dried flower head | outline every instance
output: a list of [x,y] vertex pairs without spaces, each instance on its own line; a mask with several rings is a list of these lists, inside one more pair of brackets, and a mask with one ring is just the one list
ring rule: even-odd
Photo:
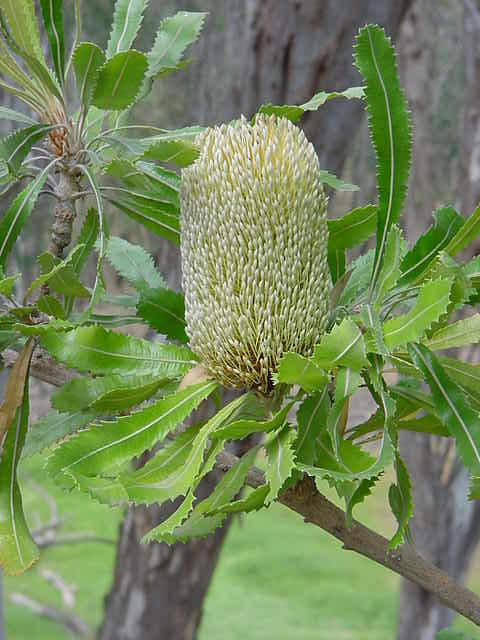
[[327,257],[327,241],[326,198],[321,184],[319,161],[312,145],[301,130],[286,119],[260,115],[252,126],[244,119],[233,124],[207,129],[199,138],[200,154],[196,161],[183,171],[181,189],[181,246],[187,329],[191,347],[209,372],[224,385],[252,388],[268,394],[272,387],[272,376],[285,350],[309,355],[324,330],[328,318],[330,279]]

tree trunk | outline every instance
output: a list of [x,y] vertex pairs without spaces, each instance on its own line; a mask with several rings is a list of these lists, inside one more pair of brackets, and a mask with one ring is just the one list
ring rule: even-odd
[[[354,36],[359,27],[368,22],[380,22],[394,38],[411,0],[386,0],[380,3],[375,0],[340,2],[336,0],[283,2],[275,0],[232,0],[228,3],[198,2],[200,10],[211,8],[208,25],[195,55],[198,62],[190,73],[186,104],[193,105],[193,110],[184,109],[190,120],[206,124],[229,120],[243,113],[249,116],[262,102],[301,103],[321,89],[345,88],[359,83],[360,79],[352,64],[352,46]],[[129,508],[120,531],[114,581],[106,602],[104,622],[99,632],[98,640],[188,640],[194,638],[201,618],[202,605],[226,532],[226,527],[209,538],[169,548],[163,544],[141,545],[139,541],[143,533],[168,515],[165,506]],[[340,172],[361,115],[361,104],[346,101],[323,107],[321,112],[305,119],[306,133],[316,146],[322,165],[335,172]],[[164,244],[158,251],[159,263],[172,287],[179,284],[179,265],[178,252]]]
[[[430,211],[443,202],[455,200],[464,215],[469,214],[478,198],[478,153],[475,142],[480,134],[478,107],[480,96],[480,54],[479,39],[480,19],[472,16],[468,8],[464,17],[462,5],[454,1],[445,3],[440,13],[436,0],[417,0],[405,22],[400,42],[401,62],[407,94],[412,110],[416,135],[406,219],[410,237],[424,231],[430,223]],[[448,440],[409,433],[400,439],[401,449],[413,481],[415,514],[411,527],[416,548],[430,561],[457,580],[464,580],[479,537],[480,525],[480,503],[468,502],[468,473],[456,458],[454,444]],[[438,631],[452,624],[454,613],[425,591],[404,580],[400,600],[397,640],[434,640]],[[445,109],[444,89],[452,91],[452,83],[461,101],[449,98],[449,110],[454,112],[451,122],[442,117],[442,132],[434,128],[439,112]],[[458,145],[457,156],[445,157],[445,141],[451,139]],[[455,84],[454,71],[464,65],[464,85]],[[448,62],[439,62],[441,53]],[[474,0],[468,0],[464,5],[475,4]],[[457,45],[463,42],[464,52]]]

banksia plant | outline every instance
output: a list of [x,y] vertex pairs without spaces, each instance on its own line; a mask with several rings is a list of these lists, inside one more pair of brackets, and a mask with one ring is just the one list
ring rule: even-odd
[[266,394],[272,390],[272,377],[284,352],[291,351],[308,356],[325,329],[329,314],[330,275],[327,260],[328,235],[326,213],[327,198],[322,187],[319,161],[312,145],[301,130],[285,118],[259,115],[252,125],[244,119],[232,124],[208,129],[199,137],[200,154],[196,161],[183,171],[181,191],[181,245],[187,331],[191,347],[207,370],[223,385],[252,388]]

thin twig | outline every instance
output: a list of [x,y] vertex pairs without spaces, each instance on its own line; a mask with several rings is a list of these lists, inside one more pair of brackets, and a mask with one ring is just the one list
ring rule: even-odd
[[91,635],[91,630],[88,624],[80,618],[53,608],[20,593],[15,592],[10,595],[11,602],[27,608],[34,613],[40,616],[48,619],[60,625],[76,636],[88,639]]

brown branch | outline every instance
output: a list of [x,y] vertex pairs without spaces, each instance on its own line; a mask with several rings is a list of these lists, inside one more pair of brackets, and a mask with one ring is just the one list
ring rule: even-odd
[[[77,374],[55,360],[44,351],[37,348],[33,355],[30,366],[30,375],[38,379],[55,386],[61,386],[76,377]],[[14,349],[5,349],[2,354],[3,361],[6,367],[12,367],[19,355]]]
[[[304,479],[278,497],[279,502],[302,516],[306,522],[314,524],[335,537],[342,542],[345,549],[354,551],[376,562],[409,580],[438,597],[441,602],[473,622],[480,627],[480,597],[462,585],[456,582],[440,569],[429,563],[409,545],[404,545],[393,552],[389,552],[387,539],[355,520],[351,529],[346,528],[345,514],[316,489],[314,481],[308,477]],[[32,363],[31,374],[55,385],[59,386],[65,382],[67,374],[70,380],[73,374],[47,356],[43,356],[41,365],[36,366]],[[221,452],[217,458],[217,466],[224,471],[230,469],[237,460],[236,456],[227,452]],[[249,486],[256,488],[264,483],[264,475],[258,468],[252,468],[247,475],[246,482]],[[46,362],[48,373],[46,377],[44,367]]]
[[[440,569],[428,562],[409,545],[404,545],[393,552],[389,552],[387,539],[362,524],[355,521],[351,529],[346,528],[344,512],[336,506],[317,490],[313,479],[307,477],[279,496],[278,501],[302,516],[306,522],[314,524],[343,542],[344,549],[354,551],[378,563],[409,580],[438,597],[441,602],[470,620],[480,627],[480,598],[472,591],[456,582]],[[247,484],[255,488],[264,484],[264,474],[258,469],[252,467],[247,476]],[[232,467],[238,458],[227,452],[222,452],[217,458],[218,466],[225,471]]]

